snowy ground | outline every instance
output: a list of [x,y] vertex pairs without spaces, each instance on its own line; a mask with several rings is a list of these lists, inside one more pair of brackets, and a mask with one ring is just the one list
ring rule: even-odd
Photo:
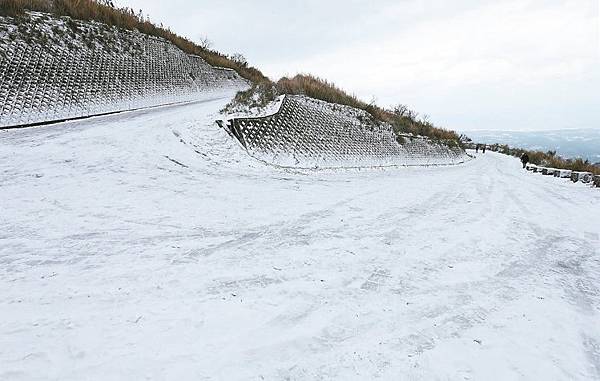
[[579,184],[524,172],[516,159],[489,153],[458,167],[305,173],[269,168],[248,158],[225,132],[214,127],[215,112],[228,102],[229,96],[204,103],[137,112],[40,128],[0,132],[0,380],[152,380],[407,379],[532,379],[555,380],[600,378],[600,192]]

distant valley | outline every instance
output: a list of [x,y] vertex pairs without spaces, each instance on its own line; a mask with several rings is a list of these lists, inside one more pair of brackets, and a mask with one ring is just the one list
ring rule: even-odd
[[512,147],[517,147],[534,150],[539,150],[543,151],[556,150],[558,154],[566,158],[575,158],[580,157],[588,160],[593,163],[600,163],[600,129],[565,129],[563,130],[533,131],[502,131],[482,130],[465,132],[474,142],[492,144],[497,143],[506,144]]

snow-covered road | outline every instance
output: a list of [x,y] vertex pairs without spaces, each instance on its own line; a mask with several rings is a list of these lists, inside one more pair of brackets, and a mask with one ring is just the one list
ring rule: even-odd
[[0,380],[186,380],[373,379],[600,379],[600,193],[583,185],[524,172],[516,159],[490,153],[457,167],[325,172],[296,172],[267,167],[248,158],[225,132],[212,123],[229,96],[198,104],[131,113],[40,128],[0,132]]

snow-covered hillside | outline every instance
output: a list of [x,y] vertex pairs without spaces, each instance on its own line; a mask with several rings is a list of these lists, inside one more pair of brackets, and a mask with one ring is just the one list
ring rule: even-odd
[[252,159],[214,121],[233,93],[205,102],[123,114],[39,128],[0,131],[0,380],[168,380],[393,379],[500,379],[587,380],[600,378],[600,192],[578,184],[525,172],[516,159],[489,152],[459,166],[351,171],[288,171],[269,167]]
[[422,165],[453,165],[462,163],[471,159],[456,142],[451,146],[446,142],[437,141],[425,137],[408,134],[397,135],[390,124],[376,122],[366,111],[347,106],[327,102],[304,96],[286,95],[283,100],[275,101],[281,105],[274,114],[261,117],[236,118],[220,124],[229,131],[244,147],[252,157],[270,164],[290,168],[353,168]]
[[31,12],[23,19],[0,16],[0,128],[29,125],[171,104],[208,99],[225,89],[241,90],[248,87],[248,82],[239,76],[235,71],[211,66],[200,57],[187,54],[168,41],[136,31],[128,31],[96,22],[76,21],[68,17],[58,17],[48,14]]

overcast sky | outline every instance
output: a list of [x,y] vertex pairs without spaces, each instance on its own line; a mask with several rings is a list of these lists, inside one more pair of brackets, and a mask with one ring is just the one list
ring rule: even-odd
[[376,1],[350,0],[213,0],[117,0],[118,4],[144,10],[154,22],[160,23],[193,40],[208,37],[215,49],[228,54],[239,52],[272,79],[301,72],[314,74],[327,79],[367,101],[375,98],[380,105],[406,104],[420,113],[429,115],[435,124],[461,131],[489,129],[533,130],[571,128],[600,128],[600,0],[380,0]]

